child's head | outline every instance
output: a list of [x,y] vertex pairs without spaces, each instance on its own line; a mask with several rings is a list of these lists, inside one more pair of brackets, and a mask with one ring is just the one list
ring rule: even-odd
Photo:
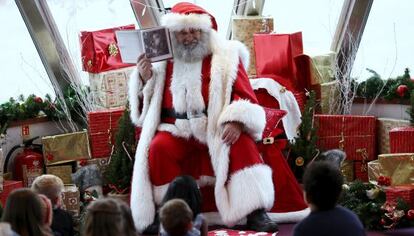
[[197,184],[193,177],[186,175],[176,177],[172,182],[171,182],[165,195],[162,202],[165,203],[170,200],[175,199],[181,199],[185,201],[192,211],[194,216],[198,215],[201,211],[201,207],[202,201],[201,193]]
[[184,200],[178,199],[174,199],[167,202],[161,207],[160,212],[160,220],[161,224],[166,232],[171,236],[182,236],[186,234],[192,227],[192,222],[193,214],[190,208]]
[[84,228],[84,236],[104,236],[123,235],[122,224],[122,213],[119,205],[116,200],[109,198],[103,198],[105,199],[100,199],[93,202],[88,206],[87,211]]
[[43,235],[45,232],[45,226],[43,214],[42,209],[42,203],[40,197],[35,193],[31,190],[27,188],[23,188],[12,191],[7,200],[5,208],[3,213],[2,220],[4,222],[8,222],[11,226],[13,230],[17,233],[21,235],[26,235],[28,231],[33,235]]
[[54,207],[60,204],[61,202],[61,195],[64,188],[64,185],[62,180],[58,177],[54,175],[46,174],[40,176],[36,178],[32,184],[32,190],[38,194],[42,194],[46,196],[50,199],[52,204]]
[[334,208],[336,205],[342,190],[343,181],[343,177],[339,169],[329,162],[325,161],[321,161],[317,162],[314,162],[308,166],[303,178],[304,189],[306,197],[307,202],[316,208],[316,210],[328,210]]
[[138,235],[137,234],[137,233],[132,216],[131,210],[129,206],[124,202],[119,200],[118,202],[121,212],[123,221],[123,225],[122,227],[124,231],[123,235],[126,236]]
[[43,218],[43,223],[48,226],[50,227],[52,223],[53,217],[53,210],[51,202],[49,198],[42,194],[38,194],[39,197],[41,201],[42,214]]

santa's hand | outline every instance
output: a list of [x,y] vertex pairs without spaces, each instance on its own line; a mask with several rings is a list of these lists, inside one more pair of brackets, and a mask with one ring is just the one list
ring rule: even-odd
[[146,56],[144,52],[143,54],[140,55],[137,60],[137,68],[141,78],[144,82],[148,81],[152,76],[152,65],[150,59],[149,60]]
[[239,138],[243,129],[243,124],[242,124],[238,122],[229,122],[224,125],[224,131],[222,136],[222,140],[228,145],[231,145],[235,143]]

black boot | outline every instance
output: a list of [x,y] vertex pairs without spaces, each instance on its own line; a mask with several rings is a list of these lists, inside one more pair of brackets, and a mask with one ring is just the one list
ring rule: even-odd
[[160,223],[158,213],[157,213],[152,224],[147,227],[143,232],[143,235],[158,235],[159,233]]
[[249,230],[252,230],[258,232],[277,232],[278,230],[278,226],[276,222],[272,221],[266,213],[264,209],[259,209],[254,211],[247,216],[247,226]]

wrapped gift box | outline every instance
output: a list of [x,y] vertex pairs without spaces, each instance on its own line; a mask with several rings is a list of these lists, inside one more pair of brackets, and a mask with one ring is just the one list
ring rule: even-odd
[[401,127],[405,127],[410,126],[410,122],[407,120],[402,120],[386,118],[378,118],[377,120],[378,148],[378,153],[381,154],[385,154],[390,153],[390,131],[395,128]]
[[83,166],[96,164],[98,168],[102,174],[104,173],[109,163],[109,156],[108,158],[102,157],[104,158],[95,158],[88,160],[86,160],[78,161],[77,165],[78,169],[82,167]]
[[394,128],[389,132],[390,146],[390,153],[414,153],[414,127],[397,127],[399,128]]
[[414,184],[414,153],[400,153],[396,154],[382,154],[378,156],[378,160],[380,164],[380,171],[381,175],[391,177],[391,185],[410,184]]
[[323,150],[336,149],[341,149],[346,152],[348,160],[352,160],[367,161],[376,159],[376,118],[372,116],[336,115],[322,115],[318,114],[314,116],[315,125],[318,129],[317,133],[318,139],[317,145]]
[[335,111],[339,104],[339,101],[340,93],[338,81],[331,81],[333,82],[329,82],[320,84],[320,102],[321,110],[322,114],[331,114]]
[[373,183],[377,183],[378,177],[381,176],[382,176],[382,170],[381,166],[379,162],[379,160],[375,160],[367,163],[368,171],[368,176],[369,182]]
[[358,179],[364,182],[368,182],[368,166],[367,164],[368,162],[364,160],[360,161],[353,161],[355,177],[355,179]]
[[247,67],[247,71],[249,75],[256,75],[255,65],[256,59],[255,61],[255,56],[253,44],[253,33],[269,33],[273,31],[273,17],[257,16],[232,16],[232,39],[237,40],[245,44],[248,49],[250,53],[250,64],[248,69]]
[[27,165],[22,165],[23,182],[23,186],[30,188],[31,187],[33,182],[37,177],[42,175],[43,173],[43,168],[27,168]]
[[80,212],[80,194],[79,190],[77,186],[73,184],[69,184],[71,185],[65,185],[62,198],[63,202],[64,208],[68,211],[74,216],[78,216]]
[[58,135],[51,136],[47,136],[42,138],[43,150],[43,154],[45,161],[46,165],[52,165],[65,163],[83,159],[90,159],[91,154],[90,150],[89,145],[88,135],[86,131],[80,131],[82,132],[77,132]]
[[122,63],[120,54],[116,38],[115,31],[120,30],[132,30],[136,27],[132,24],[130,25],[124,26],[100,30],[91,32],[85,31],[80,32],[80,41],[82,62],[83,70],[89,72],[94,73],[98,73],[111,70],[118,69],[131,66],[131,64]]
[[398,186],[394,186],[388,187],[385,189],[386,197],[386,201],[396,203],[398,198],[402,199],[408,203],[411,209],[414,208],[414,186],[412,185],[402,185]]
[[62,179],[63,183],[66,184],[71,184],[72,182],[71,173],[72,175],[73,166],[71,165],[60,165],[56,166],[47,166],[46,169],[46,173],[54,175]]
[[112,147],[114,143],[115,137],[118,127],[118,122],[124,111],[124,109],[107,109],[107,110],[88,112],[88,120],[89,132],[91,144],[91,149],[92,157],[95,158],[108,157],[111,155]]
[[4,180],[3,186],[3,190],[0,194],[0,198],[2,206],[5,206],[7,198],[13,190],[21,188],[23,188],[23,183],[24,182],[20,181]]
[[341,166],[341,171],[344,177],[344,180],[347,182],[352,182],[354,179],[354,166],[353,161],[348,160],[344,160]]
[[336,57],[336,53],[333,52],[326,54],[312,57],[312,61],[314,66],[314,73],[318,75],[314,77],[319,79],[320,84],[324,83],[328,83],[332,81],[334,79],[335,75],[335,66],[336,60],[335,62]]
[[128,79],[134,67],[130,67],[126,68],[99,73],[97,74],[89,73],[89,77],[90,87],[93,98],[96,103],[103,107],[107,108],[111,108],[125,106],[127,101],[127,90],[128,92],[127,83]]

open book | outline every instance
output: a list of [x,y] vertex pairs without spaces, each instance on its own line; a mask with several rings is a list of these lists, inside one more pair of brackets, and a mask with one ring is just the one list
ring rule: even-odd
[[124,63],[131,63],[135,64],[139,55],[145,53],[148,58],[153,62],[169,59],[173,57],[172,49],[171,45],[170,36],[168,29],[164,27],[155,27],[153,28],[144,29],[138,30],[123,30],[115,32],[117,39],[122,61]]

